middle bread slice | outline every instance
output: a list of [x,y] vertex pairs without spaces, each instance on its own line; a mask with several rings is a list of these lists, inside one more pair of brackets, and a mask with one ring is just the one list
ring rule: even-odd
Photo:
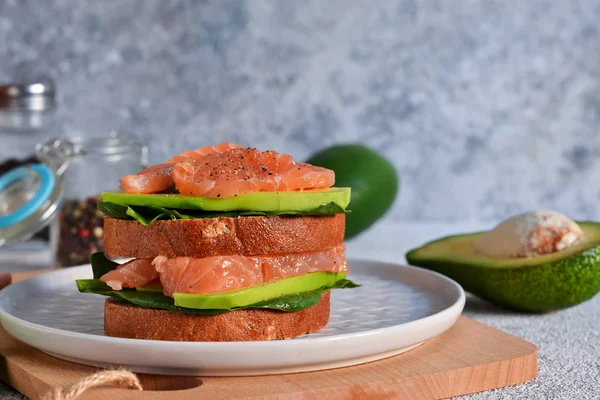
[[235,218],[228,217],[157,221],[149,225],[145,226],[135,221],[105,217],[104,221],[105,253],[111,257],[144,258],[163,256],[170,258],[177,257],[194,257],[198,258],[225,255],[266,255],[317,251],[338,246],[343,243],[345,227],[345,213],[326,216],[285,216],[277,217],[247,216]]

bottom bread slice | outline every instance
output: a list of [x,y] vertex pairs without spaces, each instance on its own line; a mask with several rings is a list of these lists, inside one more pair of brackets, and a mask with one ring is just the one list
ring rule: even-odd
[[143,308],[128,304],[109,297],[105,302],[104,327],[106,335],[115,337],[172,341],[253,341],[287,339],[314,332],[321,329],[328,323],[330,312],[330,292],[325,292],[317,305],[298,312],[286,312],[262,309],[245,309],[217,315],[207,316],[164,310]]

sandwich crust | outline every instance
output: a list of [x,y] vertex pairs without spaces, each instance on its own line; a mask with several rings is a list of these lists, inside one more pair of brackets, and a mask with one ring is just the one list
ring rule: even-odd
[[154,340],[177,341],[259,341],[294,338],[303,334],[314,332],[321,329],[328,323],[330,311],[330,295],[329,291],[322,295],[320,302],[310,308],[296,312],[284,312],[275,310],[257,309],[247,309],[211,316],[205,316],[165,310],[151,309],[139,307],[122,302],[113,298],[108,298],[105,302],[104,328],[106,335],[116,337]]
[[170,258],[184,256],[197,258],[222,255],[270,255],[323,250],[343,244],[345,228],[345,213],[327,216],[289,216],[273,217],[251,216],[235,218],[226,217],[182,220],[170,220],[158,221],[146,226],[132,220],[124,220],[104,217],[104,250],[110,257],[149,258],[161,255]]

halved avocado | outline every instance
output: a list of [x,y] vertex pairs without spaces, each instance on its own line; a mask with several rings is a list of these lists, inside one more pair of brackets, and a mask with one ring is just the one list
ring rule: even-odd
[[229,309],[245,306],[280,297],[287,295],[313,291],[329,286],[345,278],[348,274],[340,272],[316,272],[284,279],[274,282],[232,291],[215,294],[207,294],[207,295],[184,293],[174,293],[173,295],[175,306],[197,309]]
[[332,202],[346,209],[350,201],[351,188],[328,188],[330,189],[283,192],[262,192],[245,194],[227,198],[214,198],[190,196],[184,196],[172,194],[130,194],[106,192],[102,193],[101,200],[105,202],[115,203],[120,205],[141,206],[153,206],[174,209],[183,209],[213,211],[248,211],[281,212],[309,211]]
[[585,234],[578,244],[566,250],[552,254],[538,257],[501,259],[485,256],[475,250],[474,245],[485,232],[446,237],[426,244],[407,253],[406,258],[410,264],[439,272],[457,281],[464,289],[481,298],[504,307],[531,312],[546,312],[574,306],[592,298],[600,291],[600,224],[593,222],[577,222]]

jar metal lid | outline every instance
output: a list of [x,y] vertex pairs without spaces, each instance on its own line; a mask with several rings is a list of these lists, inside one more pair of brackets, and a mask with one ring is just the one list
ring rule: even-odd
[[56,104],[55,100],[56,94],[55,86],[52,80],[48,77],[40,77],[42,78],[20,83],[12,83],[0,85],[0,109],[18,110],[27,111],[47,111],[55,108]]
[[52,169],[42,164],[33,164],[15,168],[0,177],[0,246],[13,241],[26,240],[45,227],[53,220],[58,212],[62,197],[61,189],[58,179]]

